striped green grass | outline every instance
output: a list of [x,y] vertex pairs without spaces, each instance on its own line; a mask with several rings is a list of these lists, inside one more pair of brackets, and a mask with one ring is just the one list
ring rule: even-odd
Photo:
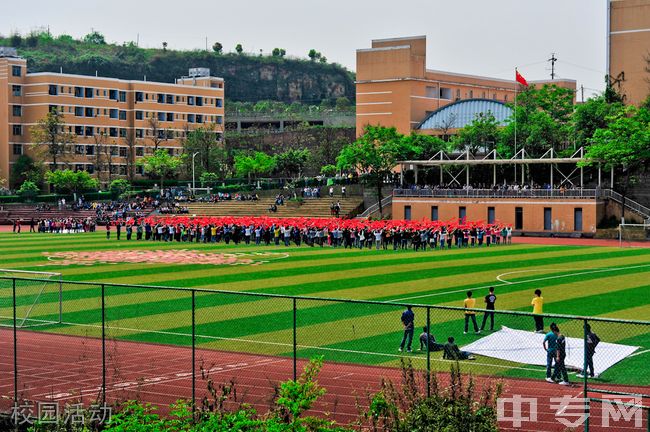
[[[187,345],[191,343],[191,288],[237,291],[241,294],[196,293],[196,337],[200,347],[272,355],[292,355],[293,304],[290,299],[247,296],[243,292],[346,299],[393,301],[423,305],[461,306],[467,290],[474,290],[480,307],[488,286],[496,286],[498,309],[529,311],[533,290],[543,289],[546,313],[642,320],[650,320],[650,249],[626,249],[595,247],[522,245],[443,251],[387,251],[241,245],[107,241],[102,233],[70,235],[20,234],[0,234],[0,268],[61,272],[65,280],[88,284],[63,284],[63,322],[34,328],[71,335],[100,336],[101,330],[100,283],[134,284],[180,287],[181,291],[105,286],[105,316],[109,338],[170,344]],[[402,355],[396,351],[401,337],[401,305],[373,305],[302,299],[297,300],[297,330],[298,354],[302,357],[324,355],[326,360],[395,366]],[[223,266],[187,264],[76,264],[64,266],[47,260],[44,252],[189,249],[219,253],[270,251],[288,253],[288,258],[252,266]],[[30,319],[58,322],[58,284],[48,285],[32,308],[40,283],[18,283],[16,300],[19,318],[31,308]],[[626,359],[603,374],[602,381],[650,385],[650,352]],[[600,324],[594,328],[604,341],[638,345],[640,352],[650,349],[650,326],[626,324]],[[461,347],[480,336],[463,334],[463,311],[431,309],[432,332],[440,341],[453,334]],[[542,371],[537,367],[481,358],[474,362],[463,362],[464,371],[509,376],[541,377]],[[534,326],[530,317],[496,316],[497,325],[529,330]],[[12,316],[11,285],[5,281],[0,282],[0,317]],[[580,338],[582,321],[558,320],[566,335]],[[426,321],[426,308],[416,307],[416,338]],[[432,354],[431,367],[445,371],[450,365],[437,352]],[[426,367],[425,354],[416,352],[408,355],[417,367]],[[497,281],[500,274],[509,284]]]

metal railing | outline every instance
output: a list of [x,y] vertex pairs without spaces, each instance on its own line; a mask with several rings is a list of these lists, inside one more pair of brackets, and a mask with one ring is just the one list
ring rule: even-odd
[[[44,280],[32,278],[0,277],[0,329],[5,359],[0,365],[0,376],[14,378],[0,396],[0,410],[7,410],[29,401],[76,401],[91,398],[100,403],[139,398],[154,404],[160,392],[142,392],[146,386],[164,383],[164,400],[187,399],[196,410],[205,396],[201,389],[206,380],[215,381],[209,374],[224,370],[242,385],[263,391],[263,385],[297,377],[299,365],[313,356],[323,355],[329,371],[349,373],[349,368],[391,363],[407,356],[415,368],[426,372],[427,381],[437,371],[448,371],[451,364],[460,364],[462,372],[504,378],[514,371],[518,377],[544,379],[544,367],[532,366],[529,356],[505,360],[482,355],[472,362],[448,356],[448,349],[441,344],[451,335],[456,335],[459,345],[476,342],[477,338],[469,325],[480,334],[476,318],[499,352],[514,344],[509,333],[501,334],[496,328],[525,332],[553,321],[559,325],[572,343],[584,341],[576,356],[578,369],[589,370],[593,359],[600,366],[588,348],[589,326],[606,342],[625,343],[637,356],[649,353],[650,321],[628,320],[553,314],[538,315],[517,311],[473,309],[391,301],[369,301],[190,288]],[[628,395],[650,386],[650,362],[633,360],[627,356],[605,370],[606,390]],[[19,326],[22,316],[36,289],[40,298],[27,319],[33,326]],[[594,387],[585,373],[582,382],[585,399],[604,392]],[[400,317],[407,306],[416,316],[409,331],[401,326]],[[439,335],[438,342],[423,336],[413,338],[415,326],[425,326],[429,335]],[[513,347],[512,354],[519,357],[520,347]],[[381,378],[372,374],[368,380]]]
[[[379,203],[374,203],[362,212],[358,217],[362,218],[366,218],[379,211]],[[384,208],[392,203],[393,196],[389,195],[381,200],[381,202],[382,208]]]
[[425,197],[448,198],[581,198],[592,199],[604,196],[601,189],[522,189],[516,190],[470,189],[395,189],[393,195],[397,197]]
[[619,203],[619,204],[624,202],[625,207],[630,210],[633,211],[642,216],[647,220],[650,220],[650,208],[647,207],[627,197],[623,197],[621,194],[610,189],[604,189],[603,192],[603,197],[610,199]]

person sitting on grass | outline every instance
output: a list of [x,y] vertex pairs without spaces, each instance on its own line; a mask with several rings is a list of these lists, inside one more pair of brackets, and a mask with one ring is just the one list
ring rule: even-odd
[[444,345],[437,343],[434,336],[428,332],[428,326],[424,326],[423,331],[419,337],[420,346],[419,351],[427,350],[427,344],[429,351],[440,351],[444,349]]
[[447,343],[443,346],[444,351],[443,355],[443,359],[452,360],[475,360],[475,356],[471,355],[470,353],[465,351],[461,351],[455,342],[455,340],[453,337],[449,337]]

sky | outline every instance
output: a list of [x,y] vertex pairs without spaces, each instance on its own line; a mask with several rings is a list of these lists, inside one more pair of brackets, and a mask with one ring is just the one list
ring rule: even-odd
[[304,57],[311,48],[318,50],[331,62],[337,62],[355,71],[355,50],[370,47],[372,39],[421,35],[427,35],[427,68],[514,80],[515,66],[527,80],[550,79],[550,63],[546,61],[553,52],[558,60],[555,65],[557,77],[577,80],[587,98],[604,88],[607,0],[350,0],[255,0],[186,2],[165,0],[57,0],[31,0],[12,3],[12,8],[4,8],[0,17],[0,34],[7,35],[17,31],[24,34],[39,28],[49,28],[54,36],[63,33],[80,37],[94,30],[100,31],[111,42],[138,41],[141,47],[161,47],[164,40],[170,49],[204,49],[219,40],[227,51],[233,51],[236,44],[241,43],[247,52],[268,54],[274,47],[285,48],[288,56]]

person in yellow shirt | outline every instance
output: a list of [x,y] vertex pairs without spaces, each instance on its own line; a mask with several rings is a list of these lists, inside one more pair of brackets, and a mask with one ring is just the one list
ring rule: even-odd
[[535,297],[532,299],[531,304],[533,306],[533,310],[535,325],[535,333],[544,333],[543,312],[543,306],[544,300],[541,294],[543,293],[538,289],[534,291]]
[[464,308],[466,309],[465,314],[465,319],[464,334],[467,334],[468,331],[469,321],[471,319],[474,327],[474,331],[478,334],[480,333],[477,323],[476,319],[475,312],[470,310],[475,308],[476,299],[471,296],[473,295],[472,291],[467,291],[467,297],[464,301]]

